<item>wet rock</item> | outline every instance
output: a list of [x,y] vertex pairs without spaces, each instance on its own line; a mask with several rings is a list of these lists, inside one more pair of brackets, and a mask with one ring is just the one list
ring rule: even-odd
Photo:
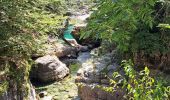
[[38,58],[35,62],[36,64],[35,63],[36,70],[35,68],[33,74],[37,76],[33,78],[36,78],[40,80],[40,81],[45,82],[56,80],[57,81],[62,79],[67,75],[69,74],[69,70],[64,63],[63,63],[55,56],[46,55],[46,56]]

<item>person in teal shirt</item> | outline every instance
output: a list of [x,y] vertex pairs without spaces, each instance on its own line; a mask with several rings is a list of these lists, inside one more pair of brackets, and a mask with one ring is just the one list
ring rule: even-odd
[[70,25],[65,25],[66,29],[65,27],[64,34],[64,39],[70,43],[71,45],[79,48],[82,47],[80,44],[79,45],[73,36],[72,33],[73,31],[74,33],[75,29],[74,25],[67,23],[68,24]]

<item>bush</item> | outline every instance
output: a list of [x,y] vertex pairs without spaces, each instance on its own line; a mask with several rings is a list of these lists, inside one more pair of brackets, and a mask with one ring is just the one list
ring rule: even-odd
[[[24,96],[25,98],[28,91],[29,91],[27,85],[29,82],[29,77],[28,79],[30,67],[32,63],[31,59],[31,55],[36,52],[40,49],[42,48],[42,44],[46,42],[42,40],[42,37],[47,36],[48,31],[49,32],[56,32],[57,29],[62,27],[61,23],[64,19],[63,15],[55,12],[58,10],[52,11],[46,10],[47,5],[50,6],[49,3],[54,3],[51,1],[54,1],[59,2],[63,0],[1,0],[0,3],[0,62],[3,62],[3,64],[0,64],[1,70],[0,68],[0,73],[5,71],[3,70],[9,70],[4,73],[3,81],[1,79],[2,83],[0,83],[0,92],[6,92],[8,91],[10,87],[14,87],[17,86],[17,92],[21,93],[22,91],[25,95]],[[62,8],[62,5],[57,5],[58,8]]]
[[[128,58],[122,58],[125,59],[134,59],[136,53],[143,56],[143,58],[148,58],[154,55],[158,55],[161,59],[161,55],[165,55],[164,57],[167,61],[166,55],[167,57],[168,52],[170,49],[169,45],[170,43],[170,34],[169,25],[165,23],[170,23],[170,12],[169,14],[170,8],[168,0],[161,1],[157,0],[149,0],[146,2],[147,1],[137,0],[99,0],[98,10],[93,13],[89,21],[86,31],[81,33],[83,38],[88,38],[90,37],[102,39],[104,41],[106,40],[113,44],[116,44],[118,50],[127,56],[128,54]],[[140,62],[143,64],[146,62]],[[165,63],[169,63],[167,62],[162,62]]]
[[145,69],[139,72],[135,71],[133,67],[135,65],[133,65],[131,60],[127,61],[123,61],[122,64],[123,69],[124,67],[125,76],[122,75],[117,72],[114,72],[113,74],[113,78],[115,79],[110,79],[110,84],[114,86],[109,88],[111,88],[113,92],[117,92],[116,91],[117,88],[121,88],[125,90],[126,92],[124,96],[124,98],[132,100],[168,100],[168,99],[170,96],[170,88],[169,84],[166,84],[166,81],[159,78],[157,79],[150,76],[150,72],[148,68],[146,66]]

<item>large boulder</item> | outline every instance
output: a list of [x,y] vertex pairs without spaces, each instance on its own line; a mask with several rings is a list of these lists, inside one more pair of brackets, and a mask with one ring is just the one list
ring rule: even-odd
[[46,55],[46,56],[38,58],[39,59],[35,60],[35,67],[34,65],[32,70],[33,70],[31,77],[32,75],[34,79],[35,78],[36,78],[43,82],[52,81],[56,80],[57,81],[61,80],[62,79],[67,75],[69,74],[69,70],[64,63],[63,63],[55,56]]
[[[91,83],[97,83],[101,82],[102,79],[106,80],[104,79],[106,79],[104,74],[108,72],[107,69],[115,69],[113,68],[109,68],[112,67],[116,67],[114,66],[110,66],[112,65],[111,62],[112,64],[111,59],[112,59],[110,55],[111,54],[108,54],[104,56],[99,58],[94,58],[90,59],[83,63],[82,64],[82,68],[79,69],[77,73],[77,77],[78,77],[76,80],[76,82],[82,82],[90,84]],[[80,78],[81,76],[81,80],[79,80]]]

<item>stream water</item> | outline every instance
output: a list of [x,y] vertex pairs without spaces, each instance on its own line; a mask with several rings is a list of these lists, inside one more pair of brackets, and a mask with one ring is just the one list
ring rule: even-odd
[[[34,82],[33,84],[35,87],[37,93],[43,92],[43,91],[47,92],[47,96],[53,97],[52,98],[52,100],[80,100],[80,98],[78,96],[78,89],[76,83],[75,85],[75,80],[78,69],[80,68],[82,63],[83,63],[91,57],[90,52],[79,52],[77,59],[70,59],[66,58],[66,60],[77,60],[75,61],[80,63],[75,63],[65,64],[69,66],[67,66],[70,70],[70,75],[66,77],[61,81],[57,82],[44,83]],[[85,23],[81,23],[85,21],[85,19],[89,17],[91,13],[88,13],[90,14],[76,16],[72,16],[73,18],[71,19],[75,20],[73,19],[77,20],[74,22],[76,22],[75,26],[83,26],[87,24]],[[46,99],[41,99],[44,100],[48,100]]]

